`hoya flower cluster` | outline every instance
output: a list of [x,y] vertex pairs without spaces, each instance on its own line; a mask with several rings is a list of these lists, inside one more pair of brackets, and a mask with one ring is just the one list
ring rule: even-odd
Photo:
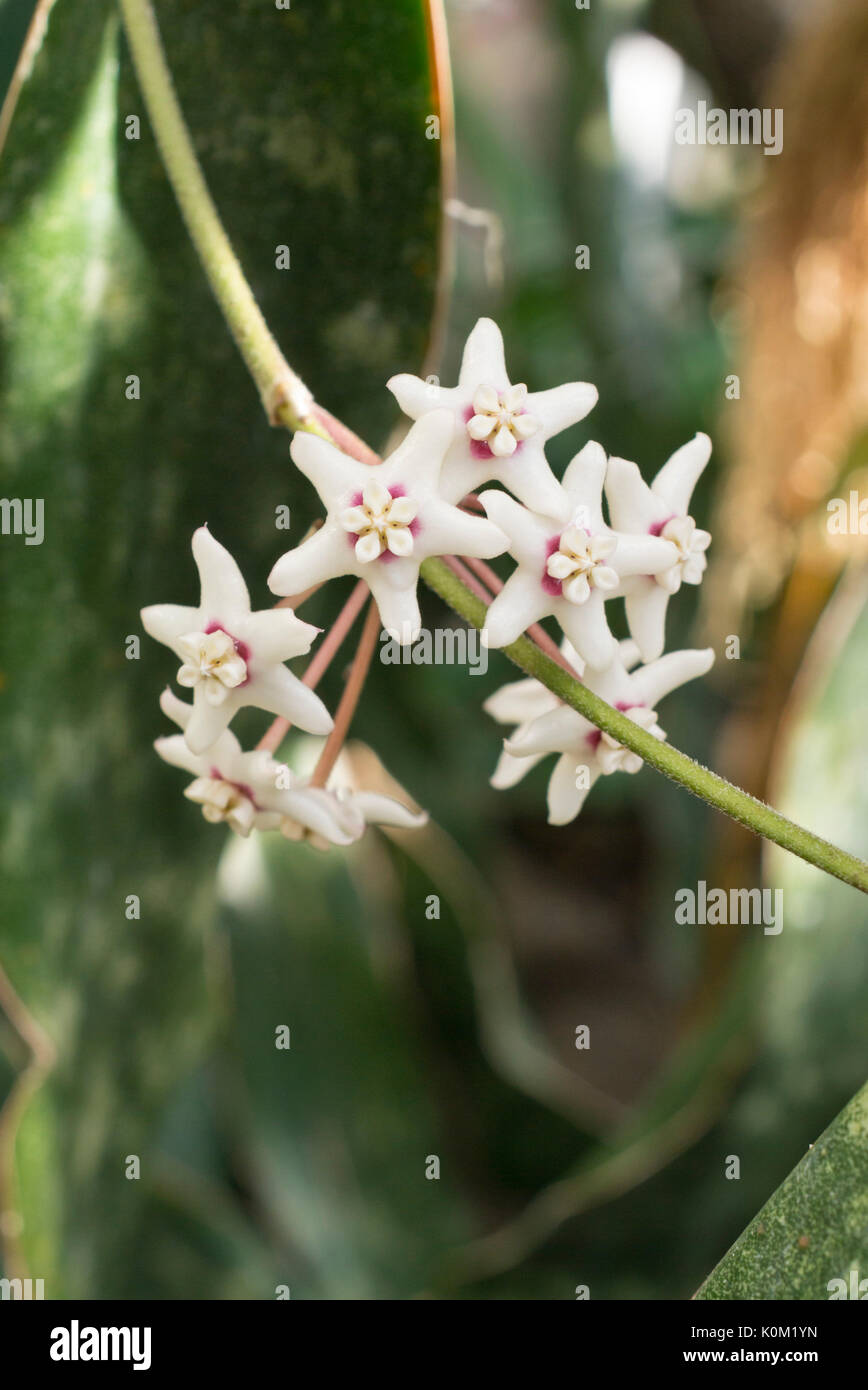
[[[356,786],[342,744],[374,646],[368,621],[334,720],[312,687],[350,627],[360,606],[352,597],[301,680],[284,663],[309,652],[321,632],[296,616],[293,604],[336,576],[354,575],[376,606],[376,624],[402,645],[414,642],[422,629],[417,591],[422,563],[432,556],[474,571],[492,597],[482,637],[490,648],[504,647],[548,618],[561,629],[563,658],[587,687],[662,740],[655,704],[672,689],[710,668],[711,651],[663,653],[667,604],[683,583],[700,583],[710,539],[689,514],[691,493],[711,453],[708,437],[700,434],[674,454],[649,487],[634,463],[608,456],[594,441],[575,455],[560,482],[551,471],[544,448],[550,437],[583,419],[598,398],[594,386],[574,382],[535,394],[508,380],[500,331],[491,320],[481,319],[467,340],[457,386],[447,389],[405,374],[387,384],[413,423],[399,447],[378,465],[359,461],[317,434],[296,433],[291,456],[317,491],[325,517],[314,533],[276,560],[268,586],[283,601],[267,611],[252,612],[246,584],[232,557],[204,526],[193,536],[193,552],[202,585],[198,608],[160,604],[142,611],[145,630],[176,653],[178,686],[191,692],[191,704],[166,691],[160,704],[181,732],[157,741],[158,754],[193,777],[185,792],[210,822],[224,821],[239,834],[271,830],[318,845],[353,843],[370,823],[409,827],[425,822],[399,799]],[[485,703],[497,721],[514,726],[492,780],[496,787],[510,787],[547,754],[558,755],[548,788],[549,819],[558,824],[572,820],[599,776],[639,770],[641,758],[612,740],[533,679],[507,684]],[[272,755],[290,725],[320,739],[320,756],[303,775]],[[243,706],[255,706],[278,719],[259,747],[245,753],[227,726]],[[610,630],[606,605],[623,597],[631,640],[617,643]],[[505,554],[515,563],[505,583],[481,562]]]

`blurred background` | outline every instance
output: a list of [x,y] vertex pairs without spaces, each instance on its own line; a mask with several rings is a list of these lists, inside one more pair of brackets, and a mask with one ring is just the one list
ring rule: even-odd
[[[143,603],[196,601],[189,535],[204,520],[242,563],[256,608],[284,538],[274,530],[275,506],[290,504],[295,542],[316,513],[316,498],[289,465],[286,436],[269,428],[189,246],[161,169],[115,14],[107,0],[60,0],[43,7],[0,119],[0,461],[3,495],[45,498],[45,544],[0,543],[3,828],[0,840],[0,1265],[46,1280],[46,1297],[264,1299],[284,1285],[295,1299],[574,1299],[687,1298],[868,1072],[868,911],[857,893],[755,840],[652,772],[603,779],[572,826],[545,824],[545,765],[507,794],[488,787],[502,735],[480,706],[515,671],[494,653],[485,677],[454,666],[374,667],[353,731],[432,817],[430,828],[327,854],[207,827],[149,745],[166,730],[156,699],[174,668],[155,643],[126,659]],[[865,490],[868,407],[868,6],[848,0],[591,0],[453,0],[445,6],[455,121],[441,14],[411,0],[360,7],[344,0],[274,12],[250,0],[216,12],[198,0],[159,0],[156,8],[181,99],[214,196],[270,325],[319,400],[379,448],[399,424],[384,379],[402,369],[455,377],[465,336],[481,313],[501,323],[511,378],[537,390],[571,379],[595,381],[601,397],[590,417],[549,446],[556,473],[590,436],[652,475],[699,428],[716,446],[691,511],[715,535],[706,583],[671,604],[667,646],[713,645],[716,668],[666,701],[661,716],[671,742],[851,851],[868,853],[868,761],[863,722],[868,626],[865,536],[829,534],[827,501]],[[673,894],[703,878],[710,886],[783,888],[784,929],[676,926]],[[698,104],[783,110],[783,150],[675,143],[676,111]],[[0,0],[4,76],[10,77],[34,5]],[[323,626],[338,609],[340,583],[313,598],[303,616]],[[234,726],[244,742],[258,738],[263,718],[247,710]],[[422,610],[430,628],[452,621],[430,593]],[[337,662],[322,689],[333,709],[344,673]]]

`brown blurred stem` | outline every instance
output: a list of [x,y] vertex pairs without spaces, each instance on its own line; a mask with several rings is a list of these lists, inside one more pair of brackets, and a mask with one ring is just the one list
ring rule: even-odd
[[5,971],[0,965],[0,1010],[27,1050],[28,1058],[12,1085],[0,1110],[0,1244],[4,1273],[11,1278],[28,1278],[27,1264],[20,1239],[20,1215],[18,1210],[15,1153],[18,1128],[29,1101],[53,1066],[55,1059],[54,1045],[19,997]]

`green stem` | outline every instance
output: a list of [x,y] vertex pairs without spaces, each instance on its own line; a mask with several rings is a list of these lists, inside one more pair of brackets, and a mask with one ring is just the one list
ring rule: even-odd
[[299,376],[289,366],[267,325],[234,252],[207,187],[178,99],[166,60],[151,0],[119,0],[129,47],[162,159],[193,243],[236,344],[257,387],[269,420],[294,430],[303,429],[329,437],[315,415],[312,395]]
[[[868,893],[868,864],[795,824],[767,805],[641,728],[626,715],[613,708],[558,665],[525,636],[502,650],[514,663],[594,724],[669,778],[756,833],[862,891]],[[431,559],[422,564],[422,577],[456,612],[477,628],[484,627],[487,608],[442,561]]]
[[[230,244],[208,190],[174,90],[150,0],[119,0],[135,67],[167,173],[194,244],[231,331],[260,392],[270,420],[292,429],[306,429],[332,441],[335,432],[342,447],[369,463],[377,457],[338,422],[325,414],[284,358],[270,332]],[[649,733],[595,695],[542,652],[525,636],[503,650],[510,659],[598,727],[682,786],[743,825],[863,892],[868,893],[868,864],[807,831]],[[442,561],[430,559],[422,567],[422,578],[461,616],[478,628],[484,626],[486,607]]]

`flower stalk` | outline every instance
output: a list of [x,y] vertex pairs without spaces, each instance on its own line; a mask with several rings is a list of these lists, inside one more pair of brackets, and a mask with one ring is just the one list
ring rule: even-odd
[[161,157],[194,246],[231,333],[257,387],[270,422],[294,430],[303,429],[329,438],[329,431],[318,419],[311,393],[286,360],[267,325],[228,238],[210,194],[185,121],[166,59],[151,0],[119,0],[127,39]]
[[[301,679],[303,684],[314,690],[325,673],[356,619],[369,593],[368,587],[363,580],[359,580],[310,662]],[[273,753],[279,746],[291,727],[290,720],[278,716],[257,744],[257,749]]]
[[372,600],[369,608],[359,643],[342,696],[335,714],[334,727],[326,742],[311,778],[311,786],[324,788],[342,749],[368,673],[380,628],[380,620],[376,605]]

